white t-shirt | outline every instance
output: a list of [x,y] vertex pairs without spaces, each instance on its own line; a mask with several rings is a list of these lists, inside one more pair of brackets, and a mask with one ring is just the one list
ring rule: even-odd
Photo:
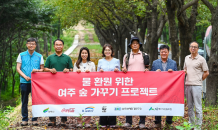
[[87,63],[82,63],[83,67],[83,68],[81,69],[86,70]]
[[[16,62],[21,63],[22,63],[21,57],[20,54],[19,54]],[[41,58],[40,65],[44,64],[44,62],[43,55]]]

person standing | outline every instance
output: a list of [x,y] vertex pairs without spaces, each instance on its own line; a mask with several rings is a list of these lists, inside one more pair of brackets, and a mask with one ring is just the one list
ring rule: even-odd
[[[86,47],[82,47],[80,50],[77,62],[74,64],[73,71],[78,73],[83,72],[89,73],[90,72],[96,72],[95,64],[94,63],[90,61],[90,53],[88,48]],[[85,126],[86,127],[90,127],[90,124],[91,116],[83,116],[81,120],[81,118],[77,117],[77,122],[80,123],[76,126],[79,127],[83,127],[82,120],[86,123]]]
[[[18,74],[19,72],[20,78],[21,97],[22,107],[21,106],[22,117],[22,121],[21,126],[25,126],[28,125],[28,107],[27,109],[29,93],[31,93],[31,73],[38,72],[42,72],[44,68],[44,63],[43,56],[35,51],[36,45],[37,42],[35,38],[28,38],[27,41],[26,45],[28,49],[26,51],[19,54],[16,63],[17,61],[17,67],[16,67]],[[38,119],[33,117],[32,120],[33,125],[38,125],[37,120]]]
[[[114,54],[114,52],[112,46],[109,44],[105,44],[103,47],[102,54],[103,58],[104,56],[105,58],[99,60],[98,63],[97,71],[100,72],[108,71],[112,71],[116,72],[120,71],[120,63],[119,59],[113,58]],[[116,116],[100,116],[100,124],[102,127],[106,127],[108,125],[111,127],[115,127],[116,125]]]
[[[44,71],[47,72],[56,73],[58,71],[64,71],[62,72],[66,73],[73,70],[73,68],[72,61],[70,57],[64,54],[63,53],[64,41],[60,39],[56,39],[54,42],[55,53],[49,56],[48,57],[46,61]],[[56,117],[49,117],[50,121],[48,124],[48,126],[56,125]],[[61,124],[62,126],[66,126],[67,117],[61,117]]]
[[[149,58],[147,54],[143,52],[140,51],[141,46],[142,48],[142,43],[140,42],[138,37],[132,37],[128,46],[131,50],[132,48],[132,52],[128,53],[129,54],[124,55],[123,62],[123,68],[122,70],[125,74],[128,71],[149,71],[148,66],[149,68]],[[132,123],[132,116],[126,116],[126,124],[125,122],[124,127],[131,127]],[[145,128],[145,120],[146,116],[140,116],[139,127],[141,128]]]
[[[199,44],[196,42],[191,42],[189,48],[189,50],[191,54],[185,57],[184,68],[184,70],[186,74],[186,79],[185,83],[186,89],[186,95],[188,106],[189,124],[190,122],[193,126],[197,125],[197,128],[195,129],[201,129],[202,121],[203,117],[202,112],[202,81],[207,78],[208,74],[209,76],[209,70],[206,61],[203,57],[198,54]],[[195,120],[195,116],[194,107],[195,105],[196,113],[196,122]]]
[[[160,50],[160,54],[161,58],[156,60],[153,62],[151,71],[155,71],[159,72],[164,71],[172,72],[173,71],[177,71],[177,65],[175,61],[169,58],[168,59],[169,51],[169,46],[167,45],[161,45],[159,49]],[[164,128],[169,129],[171,128],[172,120],[173,116],[167,116],[166,119],[166,127]],[[155,128],[161,128],[161,116],[155,116]]]

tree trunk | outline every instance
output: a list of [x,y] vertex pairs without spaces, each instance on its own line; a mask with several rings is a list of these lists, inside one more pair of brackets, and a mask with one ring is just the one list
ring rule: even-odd
[[[147,43],[143,44],[143,49],[145,53],[149,54],[150,57],[150,48],[149,48],[152,44],[151,43],[151,39],[152,25],[151,12],[147,12],[146,14],[147,18],[147,31],[146,38],[146,42]],[[148,5],[147,10],[150,10],[150,8]]]
[[171,5],[173,4],[172,1],[173,0],[167,0],[166,2],[167,10],[169,25],[169,40],[171,44],[172,60],[176,61],[178,70],[179,70],[179,46],[178,41],[177,30],[175,18],[175,14],[176,8],[175,10],[175,5]]
[[52,49],[52,30],[50,33],[50,53]]
[[185,57],[190,54],[189,49],[189,44],[193,41],[192,38],[193,33],[195,28],[196,22],[196,18],[198,14],[197,12],[197,8],[198,4],[194,4],[192,7],[191,15],[189,19],[187,18],[186,13],[187,12],[183,12],[178,16],[179,26],[179,30],[181,49],[181,57],[180,55],[181,61],[180,63],[181,69],[183,69]]
[[[39,40],[37,40],[36,52],[40,53],[40,45]],[[36,38],[38,39],[38,37]]]
[[158,59],[158,52],[157,47],[158,49],[158,44],[157,29],[157,22],[158,18],[157,7],[157,0],[153,0],[153,9],[151,15],[152,13],[152,26],[151,39],[151,43],[149,53],[150,51],[150,66],[152,66],[153,61],[157,59]]
[[218,105],[218,96],[217,98],[218,90],[218,57],[218,53],[217,55],[218,49],[218,21],[217,23],[218,15],[218,4],[217,6],[214,10],[213,8],[212,17],[211,23],[212,27],[212,34],[211,45],[211,49],[210,58],[208,63],[209,71],[209,75],[207,79],[206,98],[206,106],[213,105]]
[[61,27],[60,23],[60,19],[59,17],[58,24],[58,36],[57,36],[59,40],[60,37],[61,29],[60,25]]
[[43,32],[43,36],[44,44],[44,52],[46,55],[47,58],[48,56],[48,49],[47,40],[47,36],[45,32]]

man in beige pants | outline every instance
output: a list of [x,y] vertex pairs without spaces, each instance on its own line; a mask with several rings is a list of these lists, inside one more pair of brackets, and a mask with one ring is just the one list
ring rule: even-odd
[[[189,123],[191,123],[193,127],[194,125],[196,130],[200,130],[201,128],[203,116],[202,113],[202,82],[209,74],[208,67],[206,61],[203,57],[198,54],[199,44],[196,42],[191,42],[189,48],[191,54],[185,57],[184,68],[185,73],[186,71],[186,79],[185,83],[186,89],[186,95],[188,106]],[[195,123],[195,118],[194,107],[195,105],[196,113],[196,121]]]

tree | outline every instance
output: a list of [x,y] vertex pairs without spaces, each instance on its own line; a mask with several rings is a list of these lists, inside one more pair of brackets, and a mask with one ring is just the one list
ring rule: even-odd
[[218,99],[217,95],[218,91],[218,56],[217,51],[218,53],[218,22],[217,24],[218,16],[218,1],[213,3],[211,3],[207,0],[202,0],[202,1],[209,9],[212,15],[211,21],[212,29],[211,47],[211,49],[210,58],[208,63],[209,69],[209,73],[210,73],[207,79],[207,85],[206,104],[207,106],[212,105],[217,105],[218,103]]
[[[193,33],[195,28],[197,15],[198,15],[197,9],[198,5],[198,0],[193,0],[185,4],[185,1],[183,0],[179,0],[177,1],[173,1],[178,8],[177,9],[177,15],[179,31],[180,40],[181,48],[181,58],[180,56],[181,62],[180,61],[181,69],[183,69],[184,61],[186,56],[190,54],[189,51],[189,43],[191,43],[193,41],[192,36]],[[192,7],[191,13],[189,17],[189,19],[186,11],[191,5]]]

